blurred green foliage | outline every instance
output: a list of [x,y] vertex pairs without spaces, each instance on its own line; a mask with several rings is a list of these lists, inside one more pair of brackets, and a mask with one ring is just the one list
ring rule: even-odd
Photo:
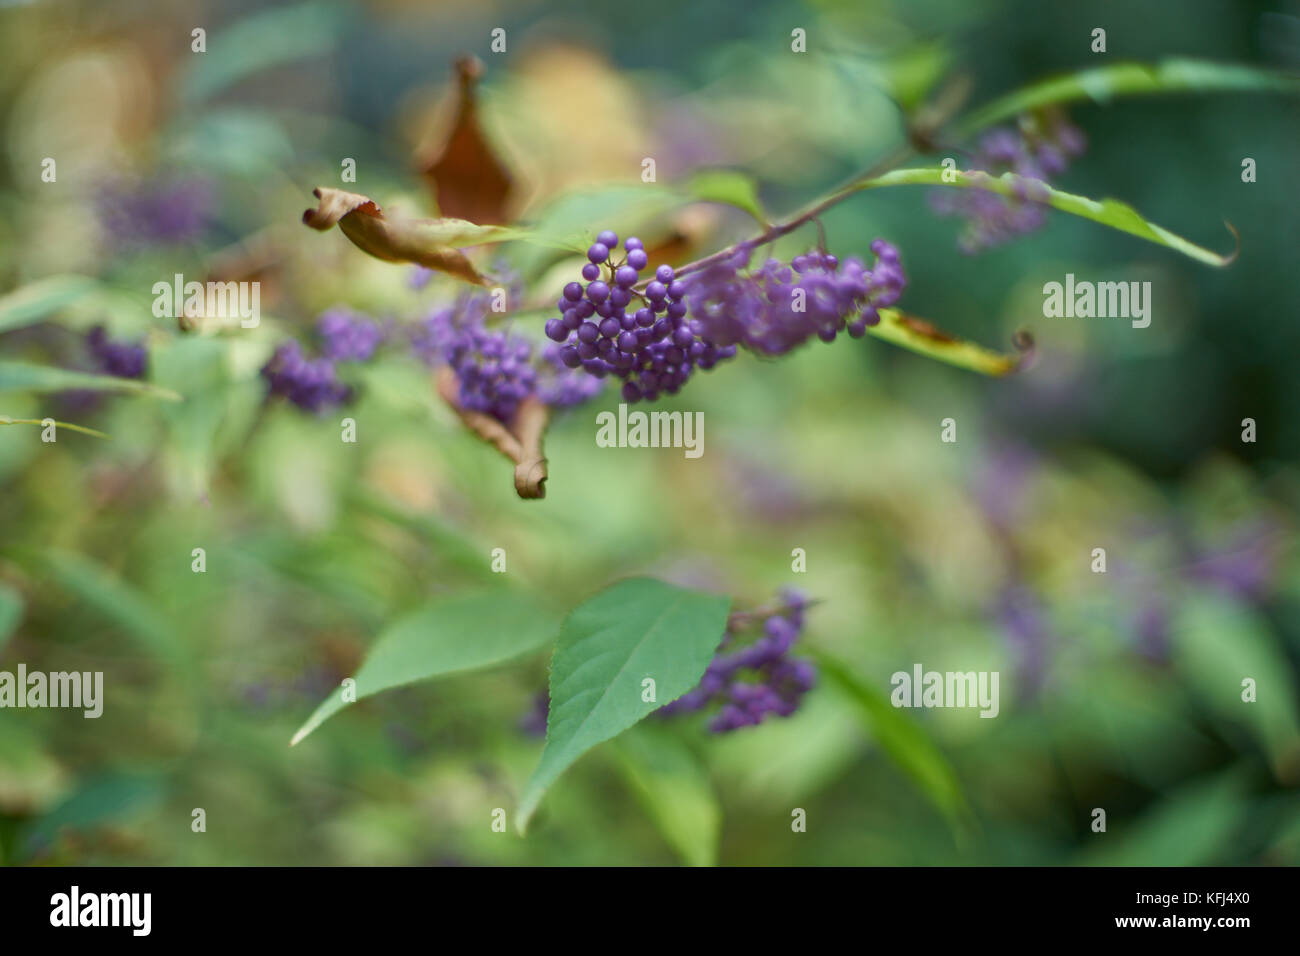
[[[413,358],[393,354],[355,372],[357,444],[341,443],[338,416],[315,418],[266,398],[258,370],[274,347],[337,302],[398,321],[422,315],[457,292],[450,279],[412,290],[409,269],[364,258],[342,236],[297,225],[314,185],[337,185],[341,160],[357,160],[357,190],[415,216],[433,212],[412,160],[446,126],[451,60],[466,50],[484,58],[483,128],[517,176],[523,214],[579,229],[650,229],[683,261],[753,233],[750,215],[715,205],[662,208],[636,187],[645,155],[672,186],[725,166],[753,178],[693,180],[774,218],[811,201],[904,143],[902,115],[960,75],[975,106],[1048,75],[1098,66],[1087,42],[1099,10],[1017,2],[660,3],[646,22],[592,16],[585,4],[191,3],[169,7],[85,2],[0,8],[0,416],[86,424],[110,439],[0,424],[0,669],[103,670],[108,700],[98,720],[61,710],[0,710],[0,860],[6,863],[347,864],[1179,864],[1300,862],[1300,587],[1294,543],[1300,493],[1293,161],[1300,145],[1293,101],[1249,93],[1129,99],[1071,107],[1091,146],[1058,185],[1070,194],[1118,198],[1195,243],[1221,250],[1225,218],[1242,234],[1241,258],[1222,271],[1089,222],[1054,213],[1045,231],[975,259],[957,253],[953,224],[929,213],[922,190],[871,190],[821,217],[829,245],[843,257],[883,235],[901,247],[910,282],[904,306],[970,339],[1003,349],[1021,327],[1037,339],[1037,364],[1008,379],[985,379],[870,340],[808,346],[779,363],[744,357],[694,381],[665,407],[704,412],[707,454],[595,447],[593,414],[617,404],[613,390],[552,423],[547,498],[518,500],[506,461],[462,428]],[[713,737],[699,720],[649,721],[583,757],[554,784],[524,838],[491,830],[494,808],[513,813],[543,744],[519,729],[548,673],[545,650],[494,668],[395,688],[348,708],[291,750],[289,739],[395,621],[493,584],[491,550],[506,549],[509,582],[555,617],[622,576],[654,575],[757,605],[791,582],[818,600],[803,640],[822,662],[822,680],[796,717]],[[1111,57],[1153,62],[1177,55],[1295,70],[1295,39],[1261,3],[1142,2],[1103,10]],[[211,183],[216,201],[200,239],[131,246],[102,228],[97,205],[124,178],[180,174]],[[185,335],[149,311],[154,281],[206,275],[232,260],[264,283],[260,327]],[[913,666],[1003,673],[1001,716],[889,708],[889,676]],[[1041,286],[1065,275],[1153,282],[1153,324],[1041,318]],[[84,332],[98,323],[149,346],[145,394],[86,393]],[[575,266],[522,244],[503,248],[544,307]],[[811,226],[776,245],[792,255],[817,241]],[[789,53],[791,28],[808,30],[809,54]],[[489,54],[489,30],[505,25],[508,52]],[[957,444],[938,441],[946,417],[959,420]],[[1241,703],[1241,678],[1257,680],[1258,702]],[[58,158],[58,182],[41,182],[43,158]],[[1089,571],[1095,547],[1108,550],[1107,574]],[[790,574],[794,548],[807,551],[807,574]],[[1258,182],[1241,182],[1244,156],[1258,161]],[[1093,808],[1107,810],[1107,833],[1090,832]],[[792,809],[807,810],[807,833],[791,833]],[[207,53],[190,51],[194,27],[207,29]],[[1258,441],[1240,441],[1245,417],[1258,422]]]

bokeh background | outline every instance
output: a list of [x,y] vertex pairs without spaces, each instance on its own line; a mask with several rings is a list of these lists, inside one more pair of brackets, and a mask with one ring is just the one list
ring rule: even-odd
[[[1055,214],[1039,234],[976,257],[957,251],[955,222],[934,216],[921,189],[873,190],[822,218],[831,250],[859,256],[877,235],[898,244],[911,282],[902,304],[951,331],[1001,349],[1023,328],[1038,342],[1032,369],[988,380],[869,339],[810,345],[779,362],[743,357],[693,381],[667,406],[705,412],[705,456],[594,446],[594,413],[617,404],[613,390],[553,422],[547,499],[519,501],[507,462],[469,434],[435,397],[426,367],[399,349],[347,372],[360,397],[346,412],[315,417],[267,396],[257,370],[280,341],[311,338],[316,316],[339,303],[391,322],[414,321],[456,294],[455,284],[364,257],[337,232],[313,233],[299,223],[315,185],[352,187],[397,213],[434,214],[421,166],[446,137],[455,102],[452,62],[465,52],[482,58],[481,126],[513,180],[512,213],[652,236],[679,263],[752,233],[744,214],[719,205],[645,203],[640,160],[654,156],[663,184],[710,166],[747,171],[776,215],[810,201],[904,142],[901,111],[959,77],[973,106],[1046,75],[1123,60],[1191,56],[1295,70],[1300,28],[1296,4],[1192,2],[1100,5],[982,2],[663,2],[632,9],[574,3],[89,2],[0,4],[0,288],[8,292],[53,275],[91,283],[32,323],[0,333],[0,358],[94,371],[92,327],[148,348],[147,380],[182,393],[180,404],[133,394],[0,390],[0,415],[67,420],[107,432],[110,440],[15,425],[0,432],[0,669],[103,670],[108,699],[98,721],[67,711],[0,711],[0,859],[9,864],[1029,864],[1292,864],[1300,860],[1300,586],[1295,549],[1300,451],[1295,177],[1300,138],[1294,99],[1245,94],[1123,99],[1069,110],[1090,148],[1058,182],[1068,192],[1119,198],[1196,243],[1226,249],[1225,218],[1242,234],[1240,260],[1220,271],[1091,223]],[[490,579],[490,550],[506,548],[509,579],[563,610],[621,575],[648,573],[760,604],[791,583],[819,600],[803,638],[882,694],[896,669],[1000,670],[1002,714],[906,710],[883,722],[827,680],[792,718],[721,736],[686,718],[669,730],[691,761],[669,785],[648,784],[609,746],[590,753],[551,790],[527,839],[490,830],[492,808],[512,808],[542,746],[523,726],[546,679],[545,653],[491,671],[389,691],[342,713],[293,750],[288,738],[397,614]],[[152,284],[176,273],[261,280],[261,327],[187,335],[150,312]],[[1042,318],[1041,287],[1064,276],[1152,282],[1155,318],[1145,331],[1120,320]],[[532,280],[555,270],[544,249],[503,247],[502,255]],[[817,241],[807,228],[777,246],[791,256]],[[357,419],[360,441],[339,441],[339,415]],[[1107,28],[1108,54],[1089,52],[1092,27]],[[790,53],[792,28],[808,30],[808,54]],[[808,810],[808,833],[791,833],[791,808]],[[958,443],[938,441],[945,417],[958,420]],[[343,158],[357,160],[356,186],[338,180]],[[1259,701],[1242,704],[1241,678],[1258,681]],[[1107,549],[1107,574],[1089,571],[1094,547]],[[534,283],[541,303],[559,292],[551,276]],[[1241,182],[1242,157],[1258,161],[1258,182]],[[791,574],[793,548],[807,550],[807,574]],[[57,158],[57,183],[41,182],[43,158]],[[194,807],[206,809],[207,833],[190,832]],[[193,548],[206,548],[207,573],[191,572]],[[206,29],[207,53],[191,52],[193,28]],[[1107,833],[1089,830],[1096,807],[1108,812]],[[1257,421],[1258,441],[1241,442],[1244,417]],[[495,27],[506,29],[506,53],[489,50]]]

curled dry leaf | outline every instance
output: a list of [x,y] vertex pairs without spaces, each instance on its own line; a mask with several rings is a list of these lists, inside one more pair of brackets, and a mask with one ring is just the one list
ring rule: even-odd
[[456,375],[451,369],[443,367],[436,376],[436,385],[439,395],[457,414],[468,428],[516,464],[514,479],[517,494],[524,499],[539,499],[545,496],[544,484],[547,478],[547,461],[542,450],[542,442],[549,416],[549,407],[533,396],[527,397],[521,404],[509,428],[490,415],[464,408],[458,401],[458,385]]
[[496,226],[484,226],[458,219],[387,219],[377,203],[363,195],[326,187],[318,187],[312,191],[319,201],[318,207],[304,211],[303,222],[314,230],[325,231],[337,224],[350,241],[364,252],[385,261],[413,263],[450,274],[473,284],[486,285],[491,281],[477,270],[459,247],[498,242],[517,237],[516,231]]
[[508,221],[507,205],[512,186],[512,179],[508,169],[498,158],[484,135],[479,118],[476,87],[483,70],[482,63],[471,55],[456,60],[454,70],[458,83],[456,115],[448,136],[437,156],[423,163],[421,173],[428,183],[441,213],[480,223],[502,223]]

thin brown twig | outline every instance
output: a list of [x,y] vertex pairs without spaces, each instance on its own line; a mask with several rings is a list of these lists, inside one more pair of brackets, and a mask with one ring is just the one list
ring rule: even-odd
[[[725,260],[734,254],[737,248],[742,245],[756,246],[769,243],[796,230],[857,192],[860,182],[890,171],[904,162],[915,153],[911,146],[901,148],[852,178],[825,198],[806,207],[785,221],[774,223],[762,233],[750,240],[730,246],[703,258],[686,264],[675,269],[675,275],[679,277],[693,273]],[[640,289],[649,284],[647,280],[634,288]]]

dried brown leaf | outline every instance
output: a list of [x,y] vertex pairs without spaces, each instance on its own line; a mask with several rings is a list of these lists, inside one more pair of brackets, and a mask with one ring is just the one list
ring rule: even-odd
[[436,378],[436,389],[441,398],[454,410],[468,428],[515,463],[514,481],[517,494],[524,499],[545,498],[545,482],[548,476],[546,459],[541,447],[549,416],[549,407],[531,395],[523,401],[509,427],[490,415],[465,408],[459,402],[457,377],[451,369],[443,367]]
[[441,214],[486,224],[508,222],[507,208],[512,186],[512,174],[498,158],[485,136],[480,122],[476,91],[477,82],[482,73],[482,63],[473,57],[461,57],[454,68],[458,82],[458,101],[455,119],[444,145],[437,156],[423,165],[421,175],[427,180]]
[[425,219],[388,219],[375,201],[363,195],[326,187],[318,187],[312,192],[319,200],[317,208],[305,210],[302,221],[313,229],[325,231],[337,224],[344,234],[361,250],[384,261],[414,263],[453,275],[473,284],[488,285],[490,280],[478,272],[459,247],[501,241],[516,236],[513,231],[493,226],[483,226],[455,218]]

